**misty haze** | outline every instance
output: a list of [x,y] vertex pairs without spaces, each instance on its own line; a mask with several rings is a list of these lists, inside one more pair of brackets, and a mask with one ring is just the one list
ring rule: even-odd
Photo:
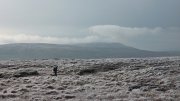
[[180,0],[73,0],[0,0],[0,101],[180,101],[180,26]]

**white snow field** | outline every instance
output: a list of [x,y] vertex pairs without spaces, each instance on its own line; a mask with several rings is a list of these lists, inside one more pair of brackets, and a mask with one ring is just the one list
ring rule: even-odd
[[[59,59],[29,60],[12,60],[0,61],[0,101],[180,101],[180,57],[156,57],[151,58],[120,58],[98,59]],[[54,76],[52,71],[54,65],[58,65],[58,76]]]

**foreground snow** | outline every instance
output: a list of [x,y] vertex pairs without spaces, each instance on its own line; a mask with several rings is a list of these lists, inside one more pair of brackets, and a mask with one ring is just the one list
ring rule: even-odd
[[[180,101],[180,57],[163,57],[159,58],[136,58],[102,59],[68,59],[54,60],[50,59],[46,60],[24,60],[22,61],[18,60],[0,61],[0,101],[62,101],[66,100],[73,101],[127,101],[131,100],[134,101]],[[38,75],[34,75],[14,76],[22,70],[29,70],[38,71]],[[52,76],[52,66],[55,64],[59,66],[58,71],[58,76]]]

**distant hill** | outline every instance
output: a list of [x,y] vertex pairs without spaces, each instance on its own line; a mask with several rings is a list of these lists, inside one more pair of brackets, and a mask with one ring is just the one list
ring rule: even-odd
[[15,44],[10,44],[0,45],[0,59],[40,59],[59,58],[116,58],[135,57],[145,57],[164,56],[170,56],[178,54],[179,53],[174,54],[166,52],[156,52],[141,50],[131,47],[129,47],[119,43],[97,43],[79,44],[71,45],[55,44],[51,44],[33,43],[19,43]]

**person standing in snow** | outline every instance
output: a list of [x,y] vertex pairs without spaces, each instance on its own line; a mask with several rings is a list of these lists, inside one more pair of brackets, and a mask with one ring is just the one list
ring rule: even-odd
[[54,75],[57,76],[57,72],[58,66],[56,64],[53,68]]

